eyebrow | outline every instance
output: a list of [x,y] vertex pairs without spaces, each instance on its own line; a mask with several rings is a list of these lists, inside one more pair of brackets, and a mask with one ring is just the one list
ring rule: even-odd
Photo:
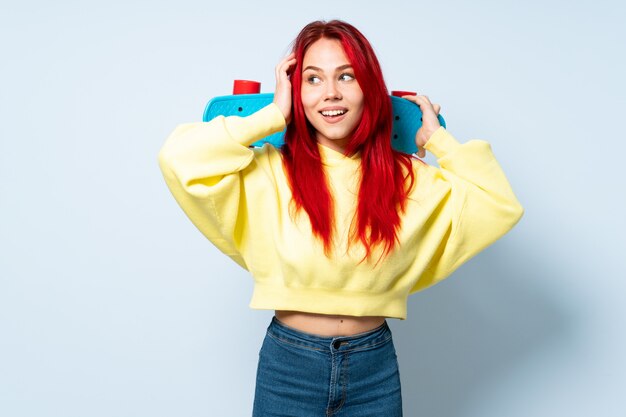
[[[313,66],[310,65],[303,69],[303,73],[304,72],[310,69],[311,70],[317,71],[320,72],[324,72],[321,68]],[[340,71],[345,69],[352,68],[352,65],[348,64],[344,64],[336,68],[336,71]]]

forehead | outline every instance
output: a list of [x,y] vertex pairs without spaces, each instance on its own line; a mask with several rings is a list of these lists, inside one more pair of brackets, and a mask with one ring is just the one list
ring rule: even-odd
[[339,40],[325,38],[321,38],[313,43],[307,50],[303,58],[303,66],[312,65],[322,68],[327,67],[333,68],[350,63]]

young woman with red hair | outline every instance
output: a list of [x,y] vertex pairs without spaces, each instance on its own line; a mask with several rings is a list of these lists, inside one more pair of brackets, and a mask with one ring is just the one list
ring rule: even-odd
[[[219,117],[207,123],[182,124],[170,135],[158,157],[169,189],[195,225],[220,249],[252,274],[255,284],[250,307],[275,310],[260,352],[253,416],[398,416],[402,415],[400,380],[394,346],[386,318],[406,319],[406,297],[449,276],[460,265],[510,230],[524,213],[486,141],[474,140],[461,144],[440,125],[437,116],[441,108],[422,95],[404,97],[420,107],[424,120],[416,136],[419,158],[428,150],[438,158],[438,169],[391,148],[392,106],[380,67],[370,43],[356,28],[340,20],[309,23],[296,38],[292,53],[276,66],[276,88],[273,103],[249,117]],[[286,128],[285,143],[279,150],[268,144],[252,149],[249,144]]]

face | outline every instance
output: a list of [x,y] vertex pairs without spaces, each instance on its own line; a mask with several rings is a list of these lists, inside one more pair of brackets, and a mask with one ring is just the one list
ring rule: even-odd
[[303,70],[302,76],[301,97],[306,117],[316,130],[316,135],[318,143],[338,151],[343,152],[350,140],[355,129],[361,121],[364,106],[363,93],[355,77],[354,72],[346,56],[343,48],[338,40],[322,38],[311,45],[305,53],[302,66]]

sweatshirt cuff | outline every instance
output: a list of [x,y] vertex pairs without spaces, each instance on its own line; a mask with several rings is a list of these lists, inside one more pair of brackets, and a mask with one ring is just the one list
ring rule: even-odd
[[232,138],[241,145],[248,146],[257,141],[272,134],[276,133],[285,129],[286,123],[283,115],[281,111],[275,103],[270,104],[250,115],[245,117],[235,116],[230,116],[225,118],[226,127]]
[[433,154],[438,158],[442,157],[453,150],[461,144],[441,125],[431,136],[424,146],[424,148]]

